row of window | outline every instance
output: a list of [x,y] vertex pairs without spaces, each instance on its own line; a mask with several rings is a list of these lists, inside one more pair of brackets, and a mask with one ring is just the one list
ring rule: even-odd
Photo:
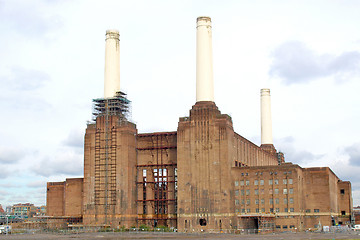
[[[286,225],[284,225],[283,224],[282,229],[288,229],[288,227],[291,229],[295,229],[295,225],[288,225],[290,226]],[[281,229],[281,225],[276,225],[276,229]]]
[[[244,209],[246,208],[241,208],[243,209],[236,209],[236,211],[238,214],[241,210],[241,213],[250,213],[252,212],[250,208]],[[269,211],[272,212],[278,212],[276,213],[280,212],[280,208],[270,208]],[[294,208],[284,208],[284,212],[294,212]],[[261,213],[265,213],[266,211],[266,209],[265,208],[261,208]],[[258,208],[256,208],[255,211],[255,213],[260,213],[260,209]]]
[[[292,204],[294,203],[294,199],[292,198],[286,199],[288,198],[284,198],[283,201],[284,204],[288,204],[288,203]],[[269,199],[269,204],[279,204],[279,198],[271,199],[273,198]],[[265,204],[265,199],[255,199],[255,204]],[[240,204],[240,200],[236,199],[235,200],[235,205],[239,205]],[[246,205],[250,205],[250,199],[247,199],[246,201]],[[242,205],[244,205],[246,200],[242,199],[241,202]]]
[[[250,185],[250,180],[242,180],[238,181],[235,181],[235,186],[239,186]],[[269,179],[268,181],[268,185],[278,185],[279,183],[279,179]],[[264,185],[265,181],[266,180],[261,179],[259,180],[254,180],[254,185]],[[293,179],[282,179],[283,184],[293,184]]]
[[[288,175],[292,174],[292,171],[287,171],[283,172],[284,175]],[[256,176],[260,175],[261,177],[263,174],[263,172],[255,172],[254,175]],[[269,172],[270,175],[275,175],[279,174],[275,171],[276,172]],[[241,173],[241,176],[249,176],[249,173]]]
[[[250,190],[248,189],[244,190],[244,189],[240,190],[235,190],[235,196],[239,196],[239,192],[241,195],[241,196],[248,195],[250,195]],[[284,194],[293,194],[294,192],[293,188],[288,188],[290,189],[284,188],[282,192]],[[255,195],[264,194],[265,192],[265,190],[264,189],[260,189],[260,192],[259,189],[255,189],[254,192]],[[273,189],[269,189],[269,194],[279,194],[279,189],[277,188]]]

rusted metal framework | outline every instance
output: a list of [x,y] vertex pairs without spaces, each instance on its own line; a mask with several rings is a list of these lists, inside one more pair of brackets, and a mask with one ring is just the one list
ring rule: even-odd
[[170,152],[177,148],[176,144],[171,143],[169,140],[170,136],[176,135],[176,132],[166,132],[164,133],[138,134],[138,138],[145,138],[150,139],[149,143],[145,146],[137,148],[137,151],[141,151],[152,157],[152,161],[145,164],[137,164],[138,173],[143,175],[137,183],[137,188],[142,190],[142,194],[138,194],[137,206],[142,206],[137,218],[138,223],[150,224],[154,226],[162,225],[167,226],[176,226],[177,184],[177,166],[176,162],[169,162],[169,158]]

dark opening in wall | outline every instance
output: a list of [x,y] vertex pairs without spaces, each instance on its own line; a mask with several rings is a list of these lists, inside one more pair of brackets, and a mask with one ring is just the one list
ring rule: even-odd
[[340,194],[345,194],[345,189],[340,189]]
[[199,220],[199,224],[202,226],[206,226],[206,219],[203,218]]

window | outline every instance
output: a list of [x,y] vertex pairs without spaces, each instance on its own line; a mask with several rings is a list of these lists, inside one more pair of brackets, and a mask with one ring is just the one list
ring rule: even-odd
[[239,194],[239,190],[235,190],[235,196],[238,196]]
[[239,205],[239,200],[237,198],[235,201],[235,205]]
[[239,181],[235,181],[235,186],[239,186]]
[[269,189],[269,194],[273,194],[273,190],[271,189]]
[[287,194],[287,189],[283,189],[283,194]]
[[247,179],[245,183],[247,184],[245,185],[248,185],[250,184],[250,181],[248,180]]
[[261,212],[265,213],[263,212],[265,212],[265,208],[261,208]]
[[273,213],[274,211],[274,209],[272,208],[270,208],[270,212]]
[[247,205],[250,205],[250,199],[247,199],[246,202]]
[[288,229],[288,226],[287,225],[283,225],[282,228],[284,229]]
[[265,200],[263,199],[261,199],[261,204],[265,204]]
[[294,208],[290,208],[290,212],[294,212]]
[[312,211],[310,209],[306,209],[305,211],[306,213],[310,213]]
[[285,207],[284,212],[288,212],[288,208],[286,208]]
[[281,229],[281,225],[276,225],[276,229]]
[[259,213],[259,208],[256,208],[256,213]]
[[264,180],[260,180],[260,185],[264,185]]
[[243,198],[241,201],[242,206],[243,205],[245,204],[245,200]]
[[245,209],[241,209],[241,212],[244,213],[245,213]]
[[273,185],[273,180],[271,178],[269,181],[269,185]]
[[276,208],[275,211],[278,212],[279,212],[279,208]]
[[259,204],[259,200],[257,199],[255,199],[255,204]]
[[279,204],[279,198],[275,198],[275,203],[278,204]]
[[346,211],[341,211],[341,215],[346,215]]
[[250,209],[248,207],[247,212],[248,213],[250,213]]
[[261,189],[260,192],[262,194],[264,194],[264,189]]
[[254,180],[254,185],[258,185],[259,180],[258,182],[258,180]]
[[279,193],[279,189],[275,188],[277,189],[274,189],[274,193],[277,194]]
[[146,177],[146,169],[143,169],[143,177]]
[[274,182],[275,185],[278,185],[279,183],[278,179],[275,179]]
[[288,203],[288,199],[286,198],[284,198],[284,204],[287,204]]
[[240,182],[240,186],[244,186],[244,180],[241,180]]
[[314,209],[314,213],[317,212],[319,212],[319,209]]
[[234,210],[237,212],[235,213],[239,213],[239,209]]
[[288,179],[288,183],[291,184],[293,184],[293,179]]
[[287,184],[287,179],[283,179],[283,184]]
[[203,218],[199,220],[199,224],[202,226],[206,226],[206,220],[207,219]]
[[293,188],[290,188],[289,190],[289,194],[293,194]]
[[250,190],[248,188],[246,191],[246,195],[250,195]]
[[290,204],[294,203],[294,202],[293,198],[289,198],[289,202]]
[[344,195],[345,193],[345,189],[340,189],[340,194]]
[[273,204],[273,199],[271,197],[269,200],[269,204]]
[[241,190],[241,196],[244,196],[244,190]]
[[257,189],[255,189],[255,195],[259,195],[259,190]]
[[295,225],[290,225],[289,227],[290,229],[294,229],[295,227]]

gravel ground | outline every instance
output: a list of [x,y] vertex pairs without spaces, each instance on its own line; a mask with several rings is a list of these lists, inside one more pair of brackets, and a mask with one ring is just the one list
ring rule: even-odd
[[4,235],[0,235],[0,239],[12,239],[16,240],[25,239],[35,240],[50,239],[76,239],[97,240],[104,239],[102,240],[125,239],[206,239],[210,240],[221,239],[265,239],[263,240],[270,239],[268,240],[277,239],[293,239],[297,240],[304,239],[360,239],[360,233],[354,232],[348,233],[283,233],[260,235],[246,235],[224,234],[215,234],[205,233],[197,234],[175,233],[90,233],[68,234],[20,234]]

